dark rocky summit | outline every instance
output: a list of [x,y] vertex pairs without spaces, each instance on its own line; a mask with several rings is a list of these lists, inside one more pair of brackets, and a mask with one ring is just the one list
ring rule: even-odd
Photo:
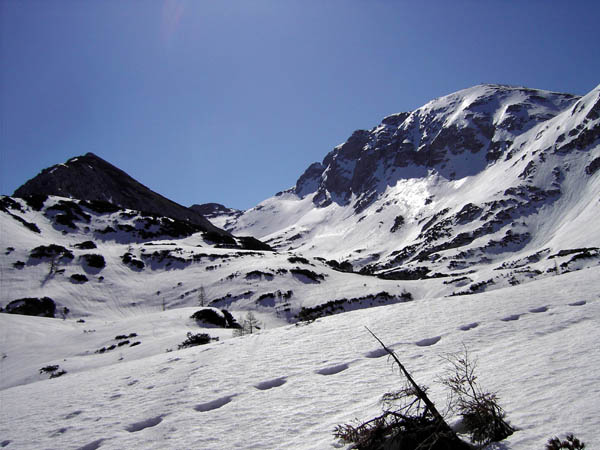
[[187,221],[199,226],[205,231],[212,232],[222,235],[230,234],[214,226],[200,213],[176,203],[149,189],[118,168],[92,153],[87,154],[69,159],[66,163],[53,166],[42,170],[40,174],[28,181],[14,192],[13,196],[22,198],[33,195],[53,195],[91,201],[106,201],[121,207],[169,217],[183,221]]

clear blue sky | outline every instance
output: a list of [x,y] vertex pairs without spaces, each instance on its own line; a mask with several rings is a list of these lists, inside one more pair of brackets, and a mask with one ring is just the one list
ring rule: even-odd
[[170,0],[122,1],[0,0],[0,43],[1,193],[8,194],[46,167],[90,151],[116,165],[152,189],[184,205],[216,201],[243,210],[292,185],[310,163],[320,160],[358,128],[372,128],[387,114],[414,109],[436,97],[480,83],[504,83],[585,95],[600,82],[600,1],[523,1],[261,0]]

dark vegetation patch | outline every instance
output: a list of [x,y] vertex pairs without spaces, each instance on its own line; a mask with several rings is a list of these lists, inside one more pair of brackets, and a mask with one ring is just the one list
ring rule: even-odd
[[31,231],[39,234],[41,232],[37,225],[35,223],[29,222],[20,217],[13,214],[9,213],[13,218],[22,224]]
[[225,328],[227,323],[224,316],[220,314],[215,310],[211,308],[204,308],[194,313],[189,317],[199,323],[209,324],[214,325],[218,327]]
[[285,292],[278,290],[274,292],[265,293],[259,296],[255,302],[257,304],[264,306],[275,306],[276,300],[285,301],[289,299],[294,295],[292,289]]
[[88,240],[80,243],[74,244],[74,246],[75,248],[84,250],[95,249],[97,248],[96,244],[92,241]]
[[180,256],[173,255],[171,250],[163,249],[165,250],[157,250],[150,254],[143,253],[141,257],[149,264],[155,263],[156,264],[160,264],[164,263],[165,267],[170,267],[174,265],[184,266],[192,263],[192,259],[186,259]]
[[63,200],[59,200],[57,203],[47,208],[45,212],[46,216],[54,220],[54,222],[73,229],[77,229],[75,222],[82,222],[89,223],[91,219],[90,215],[84,212],[82,208],[78,204],[73,201]]
[[348,261],[342,261],[340,262],[336,260],[326,260],[325,258],[317,257],[315,259],[322,262],[327,265],[334,270],[341,272],[351,273],[353,272],[353,268],[352,264]]
[[230,236],[211,231],[202,233],[203,238],[219,248],[236,248],[237,244],[234,238]]
[[593,160],[592,161],[585,169],[586,174],[591,175],[597,172],[600,168],[600,157],[598,157]]
[[447,280],[442,283],[446,285],[464,282],[470,282],[472,281],[471,278],[470,278],[466,276],[461,276],[463,277],[453,278],[451,280]]
[[599,248],[597,247],[588,247],[590,248],[585,248],[569,249],[561,250],[555,254],[548,256],[548,259],[552,259],[558,257],[562,257],[567,256],[573,254],[587,254],[591,257],[593,252],[598,252]]
[[124,232],[129,233],[136,237],[143,239],[152,239],[162,237],[171,237],[176,238],[189,236],[202,230],[200,226],[192,223],[167,217],[157,216],[150,213],[139,212],[122,212],[123,219],[130,219],[135,218],[132,224],[127,223],[117,225],[117,228]]
[[465,224],[471,222],[481,215],[483,209],[480,207],[472,203],[469,203],[464,205],[462,209],[455,215],[456,221],[459,224]]
[[116,230],[112,227],[108,225],[103,229],[97,229],[96,232],[100,234],[116,233]]
[[443,216],[447,214],[449,212],[449,208],[446,208],[441,210],[437,213],[432,216],[423,226],[421,230],[421,234],[422,234],[426,231]]
[[515,269],[521,267],[527,266],[528,264],[537,263],[542,259],[545,254],[549,253],[550,249],[546,248],[520,259],[511,261],[507,261],[503,262],[501,266],[498,267],[494,270],[510,269]]
[[59,365],[47,365],[49,366],[42,367],[39,371],[40,374],[47,373],[51,373],[57,371],[59,367]]
[[15,261],[17,262],[13,263],[13,267],[17,269],[21,269],[24,268],[25,264],[23,261]]
[[1,196],[0,199],[0,211],[6,212],[10,209],[15,210],[23,213],[23,209],[20,203],[16,201],[12,198],[8,196]]
[[600,253],[598,249],[588,249],[584,251],[576,254],[572,256],[572,258],[567,262],[562,264],[567,264],[567,265],[572,262],[582,259],[593,258],[600,256]]
[[227,328],[233,328],[237,329],[241,327],[241,326],[233,316],[230,312],[225,309],[220,310],[223,314],[225,318],[227,324]]
[[482,292],[486,290],[487,286],[494,284],[496,282],[492,279],[487,280],[476,283],[470,285],[468,290],[456,292],[451,293],[449,296],[453,296],[468,295],[477,293]]
[[87,265],[94,268],[101,269],[103,268],[107,265],[103,256],[99,254],[86,254],[79,257],[84,260]]
[[41,232],[37,225],[33,223],[27,221],[21,217],[9,211],[9,209],[20,211],[22,212],[22,208],[20,204],[13,199],[5,196],[0,198],[0,210],[11,216],[12,218],[20,223],[31,231],[37,233],[41,233]]
[[78,284],[80,284],[85,283],[89,281],[86,275],[82,274],[72,274],[70,277],[71,282]]
[[39,246],[31,250],[30,257],[35,259],[50,258],[54,259],[55,258],[72,260],[74,257],[73,253],[69,250],[62,246],[54,244],[52,244],[45,246]]
[[504,236],[499,240],[491,240],[482,248],[484,251],[488,251],[503,252],[508,247],[521,247],[531,240],[531,234],[527,232],[525,233],[516,233],[511,230],[507,230]]
[[39,371],[40,374],[49,374],[49,378],[51,379],[53,378],[57,378],[67,373],[65,370],[59,370],[59,365],[47,365],[49,366],[42,367]]
[[4,313],[15,314],[46,317],[55,318],[56,304],[51,298],[47,297],[41,298],[23,298],[14,300],[7,304],[3,311]]
[[114,340],[120,340],[132,338],[137,337],[137,333],[133,332],[128,335],[119,335],[115,336]]
[[549,440],[546,445],[545,450],[584,450],[586,447],[585,443],[581,441],[577,438],[571,433],[566,435],[565,439],[561,440],[557,437],[554,437]]
[[205,308],[195,312],[189,317],[195,320],[199,325],[203,324],[211,324],[221,328],[240,328],[240,326],[230,312],[224,309],[219,312],[212,308]]
[[48,198],[48,196],[46,195],[37,194],[33,194],[31,195],[27,195],[23,197],[22,197],[25,202],[28,206],[36,211],[40,211],[43,208],[44,204]]
[[257,270],[256,270],[249,272],[245,275],[245,279],[260,279],[264,278],[267,280],[272,280],[274,277],[273,273],[265,272]]
[[128,252],[121,256],[121,258],[122,262],[133,270],[143,270],[145,266],[144,262],[136,258],[132,253]]
[[95,353],[100,354],[102,354],[113,350],[118,347],[117,346],[116,344],[113,344],[107,347],[103,347],[95,351]]
[[298,268],[290,269],[290,273],[295,276],[300,278],[302,281],[302,277],[304,277],[311,281],[315,283],[319,283],[325,279],[326,274],[319,274],[313,271],[306,269]]
[[272,247],[265,243],[260,241],[254,237],[246,236],[241,237],[236,237],[240,242],[242,249],[261,251],[273,251]]
[[178,345],[178,349],[182,349],[200,345],[204,345],[209,343],[212,341],[218,341],[219,339],[218,337],[212,338],[209,334],[205,333],[192,334],[191,332],[187,332],[187,339]]
[[288,261],[293,264],[299,264],[312,265],[309,261],[309,260],[303,257],[297,256],[293,256],[288,258]]
[[317,318],[370,307],[410,301],[412,300],[412,294],[408,292],[404,292],[399,295],[392,295],[385,291],[375,294],[371,294],[366,296],[348,299],[344,298],[336,300],[332,300],[314,307],[302,307],[297,316],[298,321],[312,321],[317,319]]
[[418,266],[418,267],[396,270],[380,274],[376,274],[378,278],[390,280],[416,280],[447,277],[449,275],[438,273],[429,274],[432,270],[424,266]]
[[233,295],[229,293],[222,297],[212,300],[209,304],[215,307],[224,306],[228,306],[237,301],[244,299],[250,298],[255,293],[252,291],[247,291],[237,295]]
[[113,339],[118,342],[107,347],[103,347],[95,351],[95,353],[100,354],[106,353],[111,351],[117,348],[122,347],[129,344],[129,347],[133,347],[142,343],[138,341],[130,343],[130,339],[139,336],[134,332],[131,333],[118,335]]
[[390,232],[394,233],[400,229],[405,223],[405,220],[403,216],[401,215],[399,215],[395,217],[393,226],[391,227]]

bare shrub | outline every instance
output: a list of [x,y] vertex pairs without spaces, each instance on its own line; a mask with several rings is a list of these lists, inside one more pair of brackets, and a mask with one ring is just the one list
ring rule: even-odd
[[514,433],[514,428],[504,420],[505,414],[498,402],[498,396],[494,393],[485,391],[479,384],[476,373],[477,361],[471,358],[465,347],[462,352],[448,355],[444,359],[450,364],[441,380],[442,384],[450,389],[450,408],[455,410],[462,417],[464,426],[473,442],[483,445],[502,440]]
[[566,438],[562,441],[557,437],[551,438],[546,445],[546,450],[582,450],[586,448],[585,443],[581,442],[579,439],[575,438],[573,434],[567,434]]

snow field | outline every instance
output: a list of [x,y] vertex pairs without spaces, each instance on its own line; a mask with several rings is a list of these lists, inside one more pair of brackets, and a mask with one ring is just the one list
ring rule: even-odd
[[11,448],[204,448],[208,449],[259,448],[323,449],[344,447],[331,436],[335,425],[358,419],[368,419],[378,413],[380,395],[400,386],[400,379],[377,344],[363,327],[367,326],[396,352],[418,383],[430,385],[433,399],[442,410],[446,393],[433,381],[444,371],[440,355],[460,350],[463,343],[478,360],[481,385],[498,393],[511,423],[519,430],[502,444],[509,449],[541,448],[552,435],[573,432],[591,448],[600,445],[596,432],[600,417],[597,407],[600,397],[596,375],[600,362],[598,321],[600,317],[600,269],[592,268],[523,285],[464,297],[426,299],[408,303],[385,306],[319,319],[310,325],[291,325],[193,348],[154,355],[138,360],[120,362],[0,391],[2,405],[0,433]]

